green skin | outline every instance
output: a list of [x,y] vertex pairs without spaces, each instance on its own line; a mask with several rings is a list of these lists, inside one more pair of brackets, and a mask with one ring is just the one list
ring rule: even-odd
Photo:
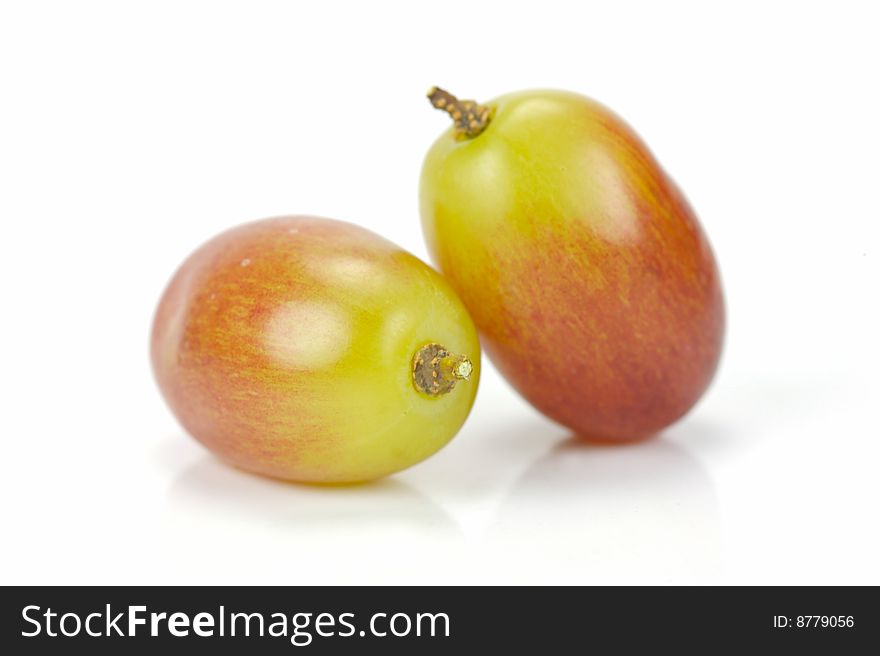
[[689,204],[635,133],[608,109],[580,95],[556,91],[527,91],[504,96],[486,104],[492,112],[487,128],[471,137],[449,129],[432,146],[423,165],[420,194],[422,224],[431,256],[464,301],[481,332],[484,348],[506,378],[538,409],[583,436],[604,440],[631,440],[650,436],[685,414],[702,395],[716,370],[724,337],[724,306],[718,271],[712,251]]

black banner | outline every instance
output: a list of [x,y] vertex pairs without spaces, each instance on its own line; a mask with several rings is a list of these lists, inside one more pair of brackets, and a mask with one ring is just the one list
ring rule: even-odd
[[354,653],[377,650],[392,654],[445,654],[486,648],[488,654],[510,649],[518,653],[554,653],[574,649],[585,652],[599,645],[613,646],[617,654],[650,645],[664,652],[697,651],[711,654],[719,648],[813,649],[841,654],[879,644],[877,588],[809,587],[766,588],[646,587],[479,587],[195,587],[7,587],[2,590],[2,647],[5,654],[38,654],[69,653],[118,654],[144,649],[153,653],[229,653]]

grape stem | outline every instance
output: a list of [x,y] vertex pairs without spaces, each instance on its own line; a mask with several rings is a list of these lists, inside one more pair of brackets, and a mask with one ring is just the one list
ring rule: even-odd
[[455,386],[458,381],[468,381],[473,370],[473,365],[470,359],[465,356],[451,353],[442,345],[435,343],[429,343],[422,347],[414,354],[412,362],[412,378],[415,388],[426,395],[436,397],[449,393]]
[[456,134],[461,137],[473,138],[482,133],[490,122],[492,113],[490,108],[471,100],[460,100],[455,96],[438,87],[432,87],[427,95],[433,107],[446,111],[454,121]]

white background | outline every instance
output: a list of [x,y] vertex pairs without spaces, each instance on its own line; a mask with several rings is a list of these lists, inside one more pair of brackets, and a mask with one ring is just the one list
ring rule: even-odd
[[[815,583],[880,584],[880,430],[877,425],[880,259],[880,105],[878,15],[872,2],[572,3],[472,1],[467,3],[119,2],[3,2],[0,6],[0,330],[2,583]],[[320,489],[263,480],[222,465],[182,432],[159,397],[148,364],[148,332],[154,306],[173,269],[198,244],[234,223],[284,213],[312,213],[361,223],[425,258],[418,217],[417,182],[423,154],[448,121],[423,98],[432,83],[480,100],[525,87],[556,87],[583,92],[611,106],[636,128],[690,197],[715,247],[723,272],[729,311],[728,339],[719,377],[697,409],[654,441],[623,448],[581,447],[531,409],[487,365],[474,411],[458,437],[434,458],[390,479],[360,487]]]

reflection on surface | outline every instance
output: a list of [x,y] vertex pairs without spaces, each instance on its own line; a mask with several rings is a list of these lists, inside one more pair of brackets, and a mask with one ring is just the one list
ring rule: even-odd
[[535,582],[572,583],[637,581],[700,580],[719,573],[720,563],[717,506],[712,480],[699,462],[682,448],[662,438],[625,446],[602,446],[586,444],[573,438],[565,440],[548,454],[536,461],[514,486],[501,505],[487,537],[489,549],[503,554],[504,563],[522,563],[520,572],[511,572],[511,578],[519,581],[521,572],[531,572]]
[[[404,483],[389,479],[365,485],[320,487],[291,484],[251,475],[229,466],[210,456],[205,456],[184,470],[173,483],[163,522],[168,561],[175,562],[187,581],[225,582],[224,567],[233,559],[237,576],[244,582],[291,584],[328,581],[369,581],[378,564],[380,571],[389,562],[397,563],[401,572],[418,566],[418,560],[431,557],[430,549],[415,553],[405,547],[417,538],[438,548],[458,537],[458,528],[440,507]],[[242,574],[242,560],[250,564],[252,571]],[[378,571],[376,583],[383,582]]]
[[[226,465],[178,436],[157,453],[157,463],[166,471],[178,466],[161,519],[161,560],[169,568],[169,577],[178,583],[321,584],[642,583],[711,581],[721,574],[719,522],[713,481],[698,459],[678,443],[662,437],[634,445],[598,446],[563,437],[557,425],[523,422],[506,430],[475,435],[468,443],[402,475],[365,485],[338,487],[301,486],[255,476]],[[688,447],[696,440],[692,432],[673,432],[677,441],[686,435]]]

